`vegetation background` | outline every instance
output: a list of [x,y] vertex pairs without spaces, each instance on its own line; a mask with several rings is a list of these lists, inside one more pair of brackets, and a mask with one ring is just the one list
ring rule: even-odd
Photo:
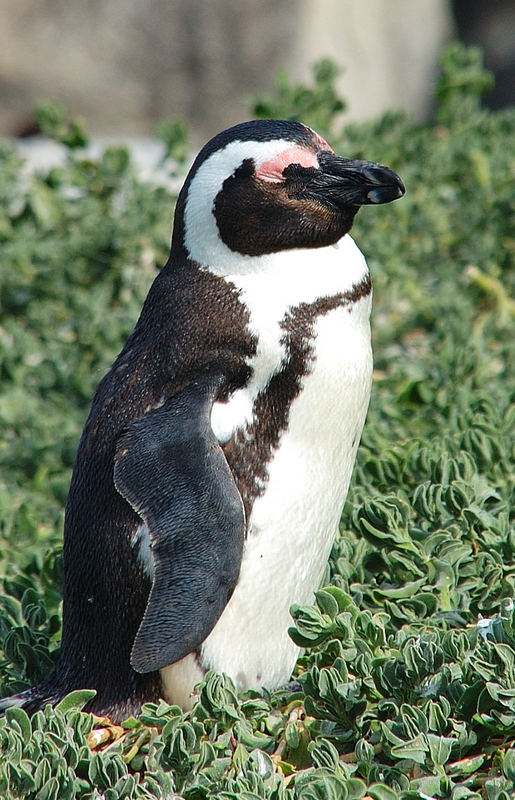
[[[316,605],[293,609],[291,636],[306,649],[296,668],[302,691],[237,695],[228,678],[209,673],[189,714],[164,704],[145,706],[141,717],[117,727],[79,711],[92,693],[79,691],[30,719],[21,709],[10,709],[0,721],[0,797],[39,800],[157,798],[260,800],[483,798],[506,800],[515,796],[515,694],[514,529],[509,525],[514,411],[510,403],[509,356],[513,356],[514,304],[509,292],[512,280],[515,110],[482,111],[480,98],[491,82],[478,52],[453,46],[444,54],[433,122],[421,125],[395,112],[367,124],[344,125],[334,85],[335,69],[328,61],[316,65],[313,86],[296,86],[280,75],[275,97],[256,101],[253,115],[300,119],[314,127],[344,155],[383,161],[400,173],[408,189],[404,200],[377,211],[362,209],[352,232],[368,259],[375,285],[374,330],[375,378],[371,407],[341,528]],[[41,128],[68,147],[67,162],[44,176],[30,173],[8,144],[0,144],[0,467],[0,691],[5,695],[36,682],[51,669],[59,644],[62,516],[75,449],[96,384],[129,334],[154,275],[167,254],[174,198],[168,189],[142,184],[126,149],[108,149],[98,160],[84,156],[85,131],[58,106],[46,102],[38,111]],[[160,127],[170,157],[162,166],[167,175],[180,171],[188,150],[184,125],[171,120]]]

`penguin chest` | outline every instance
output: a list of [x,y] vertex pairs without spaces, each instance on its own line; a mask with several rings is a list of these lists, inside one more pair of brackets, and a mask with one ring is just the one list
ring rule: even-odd
[[285,555],[283,567],[295,562],[293,585],[298,581],[300,595],[293,587],[293,596],[300,602],[311,598],[312,586],[304,593],[301,588],[305,577],[309,584],[316,584],[321,577],[341,515],[369,402],[372,366],[368,315],[369,297],[350,307],[338,307],[319,317],[314,326],[311,357],[298,394],[291,402],[285,427],[267,465],[263,490],[255,498],[248,528],[248,538],[259,549],[260,539],[267,542],[269,551],[281,561],[281,552]]
[[[319,586],[339,522],[369,401],[372,366],[369,320],[371,294],[350,302],[321,302],[319,312],[299,336],[282,336],[280,353],[275,339],[276,373],[256,396],[253,385],[240,394],[232,411],[241,413],[233,438],[240,444],[234,457],[235,477],[243,473],[243,484],[250,497],[247,536],[238,584],[221,618],[202,647],[201,660],[207,666],[230,673],[240,687],[276,686],[288,680],[299,651],[286,633],[291,623],[289,609],[292,603],[308,603]],[[280,390],[266,404],[266,392],[273,393],[273,381],[279,383],[284,376],[283,396],[288,408],[281,407]],[[262,362],[272,362],[275,351],[262,346]],[[256,419],[260,412],[270,419]],[[255,442],[261,436],[269,440]]]

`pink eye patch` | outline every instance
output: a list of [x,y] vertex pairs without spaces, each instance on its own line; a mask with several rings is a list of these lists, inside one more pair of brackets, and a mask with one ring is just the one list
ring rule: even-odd
[[270,159],[264,162],[256,171],[256,177],[269,182],[280,182],[284,180],[283,174],[283,170],[291,164],[298,164],[304,167],[311,167],[318,168],[319,164],[315,153],[302,147],[292,146],[292,147],[282,151]]

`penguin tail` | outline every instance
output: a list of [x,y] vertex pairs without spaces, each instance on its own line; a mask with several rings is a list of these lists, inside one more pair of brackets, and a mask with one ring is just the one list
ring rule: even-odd
[[[145,702],[157,702],[161,694],[160,690],[161,686],[159,676],[154,673],[144,677],[146,680],[140,692],[130,691],[128,687],[122,692],[105,694],[95,691],[95,696],[91,697],[82,709],[83,711],[111,719],[115,723],[119,723],[130,716],[137,716],[141,710],[141,705]],[[47,681],[33,687],[0,699],[0,717],[10,708],[21,708],[30,716],[43,709],[48,705],[55,707],[71,692],[75,690],[80,684],[64,686]]]
[[56,692],[49,684],[42,683],[36,686],[0,699],[0,714],[4,714],[7,709],[15,707],[21,708],[27,712],[30,716],[39,710],[43,709],[47,704],[54,705],[62,699],[62,693]]

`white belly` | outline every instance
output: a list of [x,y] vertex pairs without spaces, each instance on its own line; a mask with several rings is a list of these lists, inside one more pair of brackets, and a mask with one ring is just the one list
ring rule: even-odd
[[254,502],[238,585],[220,620],[202,647],[201,660],[204,665],[229,674],[240,688],[280,685],[288,680],[299,651],[286,633],[292,622],[288,609],[294,603],[304,604],[312,601],[314,592],[319,586],[339,522],[369,401],[372,364],[368,319],[369,298],[364,298],[351,310],[339,308],[318,319],[315,369],[304,380],[302,390],[290,409],[289,425],[269,466],[266,491]]
[[[289,610],[293,603],[310,603],[324,572],[346,497],[370,395],[372,364],[369,319],[371,299],[368,295],[349,307],[338,307],[316,319],[313,345],[315,357],[308,375],[303,378],[302,389],[291,405],[287,430],[282,433],[280,443],[268,466],[268,478],[265,491],[255,500],[250,518],[239,580],[232,597],[212,632],[202,645],[199,661],[204,669],[210,668],[229,674],[240,689],[278,686],[288,681],[298,655],[298,650],[287,634],[292,621]],[[243,391],[237,392],[233,400],[214,409],[213,428],[223,442],[236,427],[244,427],[249,420],[256,392],[264,387],[253,382]],[[262,384],[265,365],[278,369],[285,354],[279,343],[280,330],[275,336],[271,315],[266,322],[266,310],[250,317],[266,323],[256,331],[260,338],[254,373]],[[174,679],[187,668],[180,662],[162,671],[166,695],[174,702],[187,703],[187,697],[174,691]],[[367,269],[360,252],[350,240],[357,255],[352,276],[356,284]],[[344,265],[338,259],[339,281],[348,280],[345,286],[331,286],[333,293],[351,289]],[[310,285],[308,296],[296,298],[298,302],[309,302],[325,293]],[[202,676],[197,665],[191,672],[192,686]],[[278,301],[276,294],[269,306],[274,306]]]

